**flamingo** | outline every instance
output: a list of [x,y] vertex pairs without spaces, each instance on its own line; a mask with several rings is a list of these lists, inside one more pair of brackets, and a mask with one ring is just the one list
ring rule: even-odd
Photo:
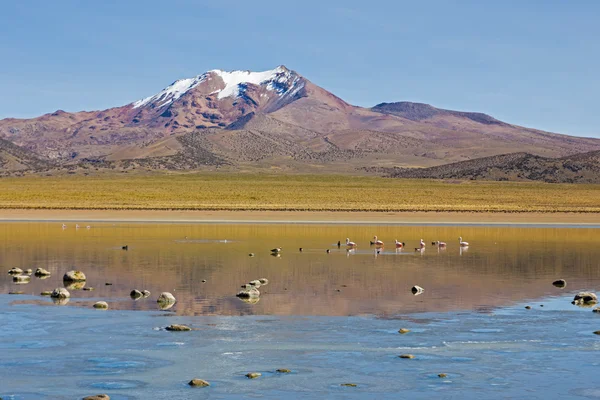
[[420,248],[423,248],[421,249],[425,248],[426,245],[423,239],[421,239],[420,242]]
[[67,227],[67,225],[63,223],[62,225],[62,229],[66,229]]
[[436,244],[437,244],[438,247],[442,248],[446,247],[446,243],[445,242],[437,241],[433,243]]
[[77,229],[79,229],[80,227],[77,223],[75,227]]
[[377,236],[374,236],[373,241],[370,241],[370,243],[371,245],[382,246],[384,245],[384,242],[380,240],[378,240]]
[[395,246],[398,248],[402,248],[405,244],[406,243],[400,242],[396,239],[395,242]]
[[87,224],[86,229],[90,229],[91,227],[92,226],[88,225]]
[[346,240],[346,246],[351,247],[357,247],[357,244],[354,242],[350,241],[350,240],[348,237]]
[[464,242],[462,238],[463,237],[459,237],[459,243],[461,247],[468,247],[469,245],[469,243],[468,242]]

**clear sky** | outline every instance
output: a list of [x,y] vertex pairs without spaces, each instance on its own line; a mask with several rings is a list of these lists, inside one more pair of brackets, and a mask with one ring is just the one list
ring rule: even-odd
[[106,109],[152,95],[176,79],[194,76],[211,69],[267,70],[283,64],[351,103],[362,106],[395,101],[417,101],[448,109],[484,112],[511,123],[567,134],[600,137],[600,127],[596,113],[600,81],[600,0],[419,0],[401,1],[305,0],[301,1],[269,0],[129,0],[82,1],[78,0],[4,0],[0,6],[0,117],[30,117],[61,109],[69,111]]

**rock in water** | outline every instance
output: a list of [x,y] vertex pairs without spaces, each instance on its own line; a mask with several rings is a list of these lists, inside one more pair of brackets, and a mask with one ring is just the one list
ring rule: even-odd
[[279,373],[291,373],[291,370],[283,368],[279,369],[277,369],[276,372]]
[[136,289],[135,289],[130,292],[130,297],[133,299],[138,299],[142,297],[143,297],[143,293],[140,291]]
[[171,325],[166,327],[165,329],[168,331],[190,331],[193,329],[185,325],[173,324]]
[[104,301],[98,301],[100,302],[96,302],[93,306],[93,308],[100,309],[108,309],[108,303]]
[[552,284],[556,287],[562,288],[566,287],[567,283],[564,279],[561,279],[554,281]]
[[411,292],[415,295],[418,295],[423,293],[424,291],[425,290],[421,287],[416,285],[411,288]]
[[447,374],[445,373],[442,373],[438,374],[438,377],[441,378],[446,378],[447,376]]
[[67,289],[63,288],[57,288],[51,293],[51,297],[54,298],[59,299],[63,299],[70,298],[70,294]]
[[68,282],[81,282],[86,281],[86,277],[84,273],[80,271],[76,270],[72,270],[65,273],[63,277],[63,281]]
[[256,298],[260,296],[260,291],[254,287],[251,287],[253,288],[243,290],[237,293],[236,296],[242,298]]
[[35,276],[48,276],[52,274],[49,271],[42,268],[37,268],[35,272]]
[[45,296],[51,296],[53,292],[51,291],[44,291],[40,293],[40,295]]
[[189,386],[196,387],[205,387],[210,386],[209,382],[206,381],[201,379],[195,378],[188,383]]
[[260,284],[263,285],[267,285],[269,283],[268,279],[264,278],[260,278],[262,279],[259,279]]
[[262,283],[258,280],[253,280],[249,282],[250,285],[257,288],[260,288],[261,284]]
[[14,276],[13,277],[13,282],[17,284],[25,284],[30,282],[31,278],[30,276],[26,275],[16,275]]
[[8,272],[8,274],[15,275],[19,275],[23,273],[23,270],[17,267],[13,267],[15,268],[11,268]]
[[600,307],[597,307],[592,310],[594,313],[600,313]]
[[26,269],[24,272],[24,274],[31,275],[33,273],[32,269]]
[[157,300],[158,303],[169,304],[173,304],[176,302],[176,298],[170,293],[168,292],[165,292],[161,293]]
[[258,378],[263,375],[262,374],[258,372],[250,372],[252,373],[247,373],[245,376],[250,379],[254,379]]
[[151,294],[151,292],[147,290],[143,290],[142,293],[143,297],[146,298],[150,296]]
[[405,328],[401,328],[398,332],[401,334],[405,334],[410,332],[410,330]]
[[403,354],[399,356],[400,358],[407,359],[414,359],[415,357],[414,355],[410,354]]
[[342,383],[344,384],[340,384],[340,386],[347,387],[357,387],[357,384],[351,383]]
[[104,394],[98,394],[100,395],[96,395],[85,397],[84,396],[83,400],[110,400],[110,398],[108,395]]
[[592,305],[597,303],[598,301],[597,296],[595,293],[589,292],[579,292],[579,293],[575,295],[574,299],[571,304],[580,305]]

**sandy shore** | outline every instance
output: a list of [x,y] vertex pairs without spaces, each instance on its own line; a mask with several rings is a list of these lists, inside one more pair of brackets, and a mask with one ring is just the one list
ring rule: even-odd
[[223,223],[299,223],[352,224],[483,224],[487,225],[498,224],[538,224],[559,225],[563,224],[592,225],[600,225],[600,214],[596,213],[485,213],[463,212],[302,212],[266,211],[160,211],[144,210],[140,211],[128,210],[121,211],[103,210],[0,210],[0,221],[31,221],[124,222]]

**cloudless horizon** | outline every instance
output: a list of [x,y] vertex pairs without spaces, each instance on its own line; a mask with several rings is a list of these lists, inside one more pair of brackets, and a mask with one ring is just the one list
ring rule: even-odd
[[483,112],[509,123],[570,135],[600,137],[595,114],[596,97],[600,89],[600,47],[595,43],[600,35],[600,2],[580,0],[570,2],[546,0],[487,2],[468,0],[381,1],[377,2],[305,0],[302,4],[269,0],[244,1],[230,0],[212,1],[170,0],[80,2],[76,0],[17,0],[3,2],[0,17],[0,91],[0,118],[29,118],[60,109],[67,111],[98,110],[120,106],[154,94],[177,79],[195,76],[211,69],[263,71],[283,64],[353,105],[369,107],[382,102],[407,101],[427,103],[439,108]]

